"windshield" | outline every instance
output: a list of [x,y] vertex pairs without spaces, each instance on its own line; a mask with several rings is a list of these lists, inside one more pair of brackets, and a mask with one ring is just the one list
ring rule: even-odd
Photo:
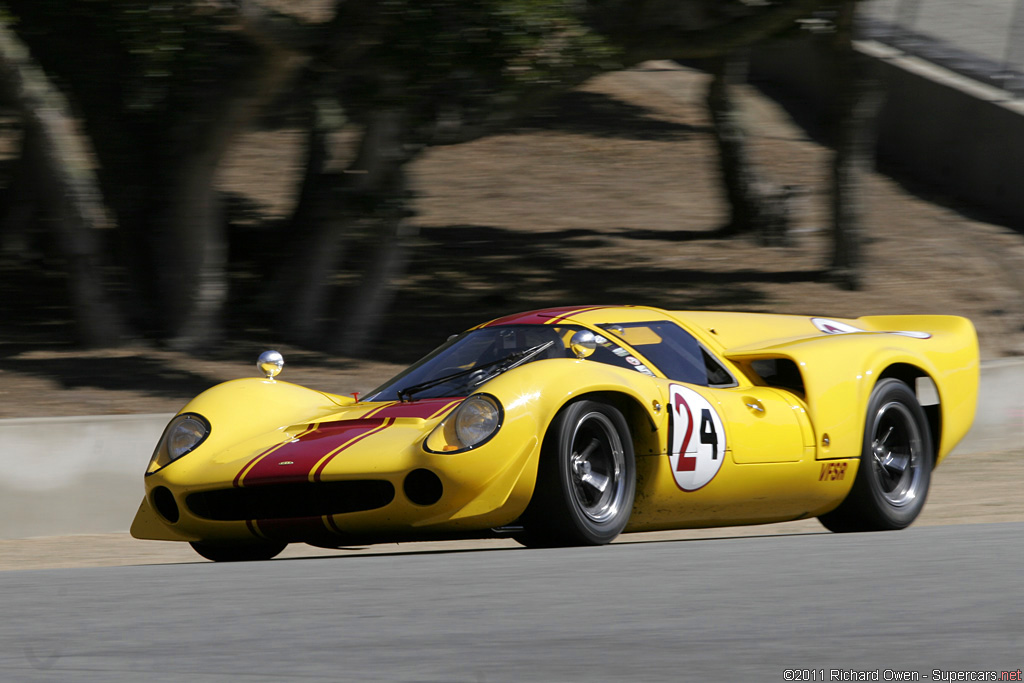
[[[428,398],[466,396],[480,384],[512,366],[519,360],[526,363],[543,359],[575,357],[569,348],[569,341],[574,333],[585,328],[574,325],[510,325],[476,329],[457,335],[363,399],[367,401],[384,401],[405,398]],[[641,372],[649,375],[654,374],[617,344],[603,338],[603,342],[589,359]]]

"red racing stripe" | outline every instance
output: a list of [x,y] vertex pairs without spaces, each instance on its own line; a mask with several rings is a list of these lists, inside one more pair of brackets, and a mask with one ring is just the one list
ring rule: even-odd
[[[285,446],[291,442],[285,442],[271,447],[260,453],[251,459],[239,472],[234,479],[232,484],[236,487],[241,487],[243,479],[247,473],[256,463],[277,450]],[[318,425],[314,423],[298,435],[292,439],[299,439],[315,430]]]
[[557,324],[573,316],[581,313],[595,310],[599,310],[606,307],[600,306],[594,306],[570,311],[560,316],[553,318],[545,324]]
[[396,400],[391,402],[387,402],[370,410],[362,416],[362,419],[370,418],[375,416],[382,411],[392,406],[397,404]]
[[428,420],[442,416],[463,400],[462,398],[438,398],[403,403],[389,402],[372,409],[360,418],[312,425],[293,439],[271,447],[252,458],[237,474],[234,481],[235,487],[313,481],[318,481],[326,465],[340,453],[362,440],[386,428],[398,419],[409,418]]
[[[369,433],[380,429],[390,423],[389,419],[369,418],[320,424],[315,428],[273,449],[261,457],[241,476],[240,485],[244,486],[307,482],[313,471],[325,456],[336,454]],[[267,457],[272,453],[274,457]]]
[[576,306],[561,307],[535,310],[511,315],[496,319],[479,327],[487,327],[517,324],[550,324],[554,322],[559,322],[577,313],[604,308],[603,306],[580,307]]
[[460,396],[459,398],[436,398],[417,400],[404,403],[391,403],[379,409],[369,413],[377,417],[394,418],[417,418],[427,420],[440,416],[463,400]]
[[348,433],[352,437],[339,447],[322,458],[315,466],[314,470],[310,473],[312,477],[312,481],[321,481],[321,476],[323,471],[329,462],[340,453],[362,440],[376,433],[384,430],[394,422],[393,418],[385,418],[384,420],[377,423],[377,425],[364,430],[352,430],[354,434]]

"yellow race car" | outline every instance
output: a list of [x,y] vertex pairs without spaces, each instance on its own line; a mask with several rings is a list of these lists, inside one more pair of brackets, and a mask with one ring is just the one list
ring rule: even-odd
[[963,437],[974,420],[980,357],[971,321],[955,316],[878,316],[838,319],[743,313],[667,311],[638,305],[551,308],[498,318],[454,337],[362,400],[316,391],[275,379],[284,362],[276,352],[265,352],[258,363],[266,377],[228,381],[199,394],[168,424],[145,474],[145,495],[130,531],[136,538],[187,541],[203,556],[216,561],[270,559],[293,541],[331,548],[378,542],[509,535],[527,546],[606,544],[623,532],[768,523],[817,517],[831,531],[902,529],[916,518],[925,502],[932,471]]

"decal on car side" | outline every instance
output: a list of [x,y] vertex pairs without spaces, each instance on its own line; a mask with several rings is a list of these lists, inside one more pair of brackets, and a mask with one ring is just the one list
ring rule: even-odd
[[690,388],[672,383],[669,387],[670,428],[669,433],[669,459],[676,484],[682,491],[694,491],[700,489],[712,480],[721,468],[726,448],[725,431],[720,416],[707,399]]
[[844,479],[848,463],[844,462],[831,462],[822,464],[818,481],[839,481]]

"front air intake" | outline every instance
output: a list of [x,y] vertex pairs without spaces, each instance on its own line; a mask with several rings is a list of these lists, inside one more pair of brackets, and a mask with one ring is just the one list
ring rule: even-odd
[[179,509],[173,495],[170,490],[163,486],[159,486],[153,489],[151,496],[152,504],[160,515],[170,523],[176,523],[179,519]]
[[429,506],[439,501],[443,493],[443,484],[437,475],[427,469],[416,469],[409,473],[404,482],[403,490],[407,498],[416,505]]
[[388,481],[376,480],[289,483],[217,490],[190,494],[186,499],[187,508],[196,516],[214,521],[237,521],[255,519],[282,519],[334,515],[376,509],[389,504],[395,497],[395,487]]

